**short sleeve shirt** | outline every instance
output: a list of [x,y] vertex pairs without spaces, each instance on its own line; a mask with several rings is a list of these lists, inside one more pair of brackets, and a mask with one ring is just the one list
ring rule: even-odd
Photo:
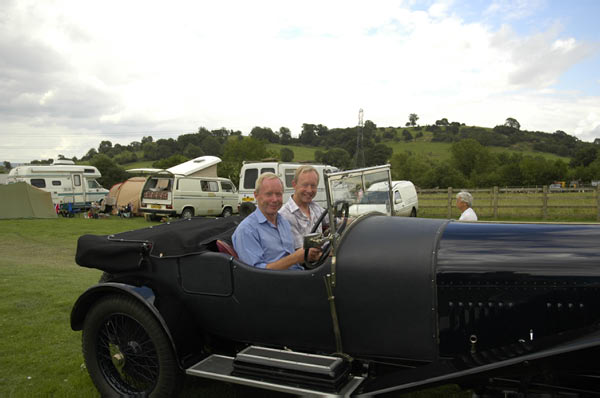
[[459,219],[459,221],[477,221],[478,219],[476,214],[473,209],[469,207],[462,213]]
[[[292,232],[289,224],[279,213],[277,216],[277,227],[268,221],[260,210],[256,209],[254,212],[244,219],[236,229],[232,237],[233,244],[234,248],[237,253],[240,260],[252,266],[259,268],[266,268],[267,264],[271,263],[295,252]],[[303,268],[298,264],[294,264],[289,269],[302,270]]]
[[[304,214],[293,199],[291,196],[284,206],[279,210],[279,214],[285,218],[289,222],[294,238],[294,247],[297,249],[303,247],[303,236],[309,234],[324,210],[323,208],[313,201],[309,204],[310,214],[310,218]],[[322,225],[320,225],[315,232],[322,232]],[[328,225],[328,220],[324,220],[325,225]]]

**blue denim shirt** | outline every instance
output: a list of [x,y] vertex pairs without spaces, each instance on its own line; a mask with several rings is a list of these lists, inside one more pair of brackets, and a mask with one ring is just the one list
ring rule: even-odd
[[[260,210],[256,209],[254,212],[244,219],[236,229],[232,237],[234,248],[238,255],[240,260],[249,265],[259,268],[266,268],[267,264],[278,260],[290,254],[294,253],[294,240],[290,225],[281,215],[277,214],[277,227],[267,220]],[[299,264],[295,264],[287,269],[300,270],[304,269]]]

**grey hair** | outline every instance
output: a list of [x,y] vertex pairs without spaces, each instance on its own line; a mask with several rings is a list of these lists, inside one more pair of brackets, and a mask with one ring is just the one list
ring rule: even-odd
[[267,173],[262,173],[258,178],[255,185],[255,193],[259,193],[260,187],[262,183],[264,180],[277,179],[280,183],[283,190],[283,184],[280,178],[274,173],[270,172],[265,172]]
[[459,199],[464,202],[470,207],[472,207],[473,199],[473,197],[469,192],[465,191],[461,191],[456,195],[456,199]]

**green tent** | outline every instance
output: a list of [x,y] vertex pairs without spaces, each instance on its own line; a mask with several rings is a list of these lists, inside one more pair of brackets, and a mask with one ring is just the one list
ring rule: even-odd
[[24,182],[19,182],[14,184],[0,185],[0,219],[19,218],[55,218],[57,217],[50,193],[30,185]]

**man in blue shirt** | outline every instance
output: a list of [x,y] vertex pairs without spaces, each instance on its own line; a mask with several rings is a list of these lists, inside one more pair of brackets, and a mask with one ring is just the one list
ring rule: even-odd
[[[257,202],[257,209],[240,223],[232,237],[234,247],[241,261],[256,267],[276,270],[295,269],[299,270],[303,269],[300,265],[304,260],[304,248],[294,250],[294,239],[290,225],[278,212],[283,203],[283,185],[280,179],[273,173],[263,173],[257,180],[254,195]],[[310,261],[316,261],[322,252],[318,249],[310,248],[308,257]]]

